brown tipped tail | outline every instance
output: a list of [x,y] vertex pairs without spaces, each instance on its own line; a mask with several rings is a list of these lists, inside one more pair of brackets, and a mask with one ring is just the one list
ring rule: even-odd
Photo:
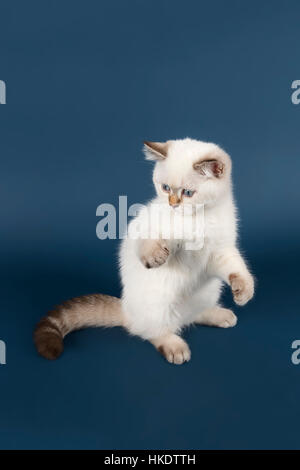
[[95,294],[74,298],[67,301],[58,306],[53,310],[37,324],[34,333],[34,343],[39,354],[47,359],[52,360],[58,358],[63,351],[63,338],[69,333],[74,330],[86,327],[109,326],[123,326],[124,323],[120,299],[105,295]]
[[52,323],[50,318],[44,317],[37,325],[34,332],[34,342],[38,352],[40,355],[50,360],[53,360],[59,357],[63,351],[63,337],[59,329]]

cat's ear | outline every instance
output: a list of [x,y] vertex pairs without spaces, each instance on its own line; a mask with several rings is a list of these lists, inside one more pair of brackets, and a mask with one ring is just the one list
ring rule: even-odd
[[144,147],[143,149],[147,160],[160,161],[164,160],[167,156],[168,148],[168,142],[154,142],[144,141]]
[[193,165],[193,167],[200,175],[205,176],[210,178],[214,177],[216,178],[220,178],[224,175],[225,167],[225,163],[217,159],[212,159],[210,160],[204,160],[197,162]]

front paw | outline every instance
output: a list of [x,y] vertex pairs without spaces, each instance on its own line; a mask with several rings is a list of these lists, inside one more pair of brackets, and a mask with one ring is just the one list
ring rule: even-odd
[[229,280],[235,303],[241,306],[245,305],[254,295],[254,281],[251,275],[247,276],[246,277],[236,273],[234,273],[229,275]]
[[143,248],[141,255],[141,260],[144,265],[147,269],[158,267],[165,263],[169,255],[169,250],[166,243],[161,240],[157,241],[155,240],[153,241],[147,240]]

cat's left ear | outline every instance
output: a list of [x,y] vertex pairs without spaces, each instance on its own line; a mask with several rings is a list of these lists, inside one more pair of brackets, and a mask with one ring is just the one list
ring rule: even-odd
[[223,176],[225,169],[225,165],[222,161],[215,159],[211,159],[213,160],[206,160],[198,162],[196,162],[193,166],[193,167],[200,175],[208,177],[213,177],[220,178]]
[[203,158],[194,164],[193,167],[201,176],[205,176],[208,178],[215,178],[220,179],[226,176],[230,176],[232,164],[231,159],[228,153],[221,148],[215,145],[215,149],[205,158]]
[[165,159],[166,159],[168,150],[168,142],[154,142],[144,141],[144,147],[143,149],[147,160],[157,161],[161,161]]

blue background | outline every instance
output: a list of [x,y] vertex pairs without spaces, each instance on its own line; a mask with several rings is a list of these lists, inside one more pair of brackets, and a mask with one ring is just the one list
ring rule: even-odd
[[[167,448],[226,449],[299,448],[300,368],[291,363],[291,342],[300,337],[299,292],[299,137],[300,107],[291,103],[291,82],[299,78],[300,1],[174,0],[0,1],[0,78],[7,83],[7,104],[0,106],[1,276],[0,338],[7,343],[7,365],[0,366],[0,448],[112,449]],[[128,194],[128,203],[143,202],[152,196],[151,164],[144,162],[141,149],[143,139],[162,140],[187,136],[216,142],[224,146],[233,157],[235,190],[241,219],[241,245],[257,278],[256,299],[242,309],[234,307],[240,321],[232,331],[199,327],[184,332],[192,350],[192,361],[181,368],[167,364],[149,344],[128,336],[122,329],[78,331],[66,338],[64,355],[56,362],[45,361],[36,354],[32,341],[33,326],[52,305],[72,296],[96,292],[120,295],[117,267],[118,241],[101,241],[96,238],[96,207],[103,202],[118,203],[118,196]],[[228,291],[225,296],[226,306],[233,306]]]

